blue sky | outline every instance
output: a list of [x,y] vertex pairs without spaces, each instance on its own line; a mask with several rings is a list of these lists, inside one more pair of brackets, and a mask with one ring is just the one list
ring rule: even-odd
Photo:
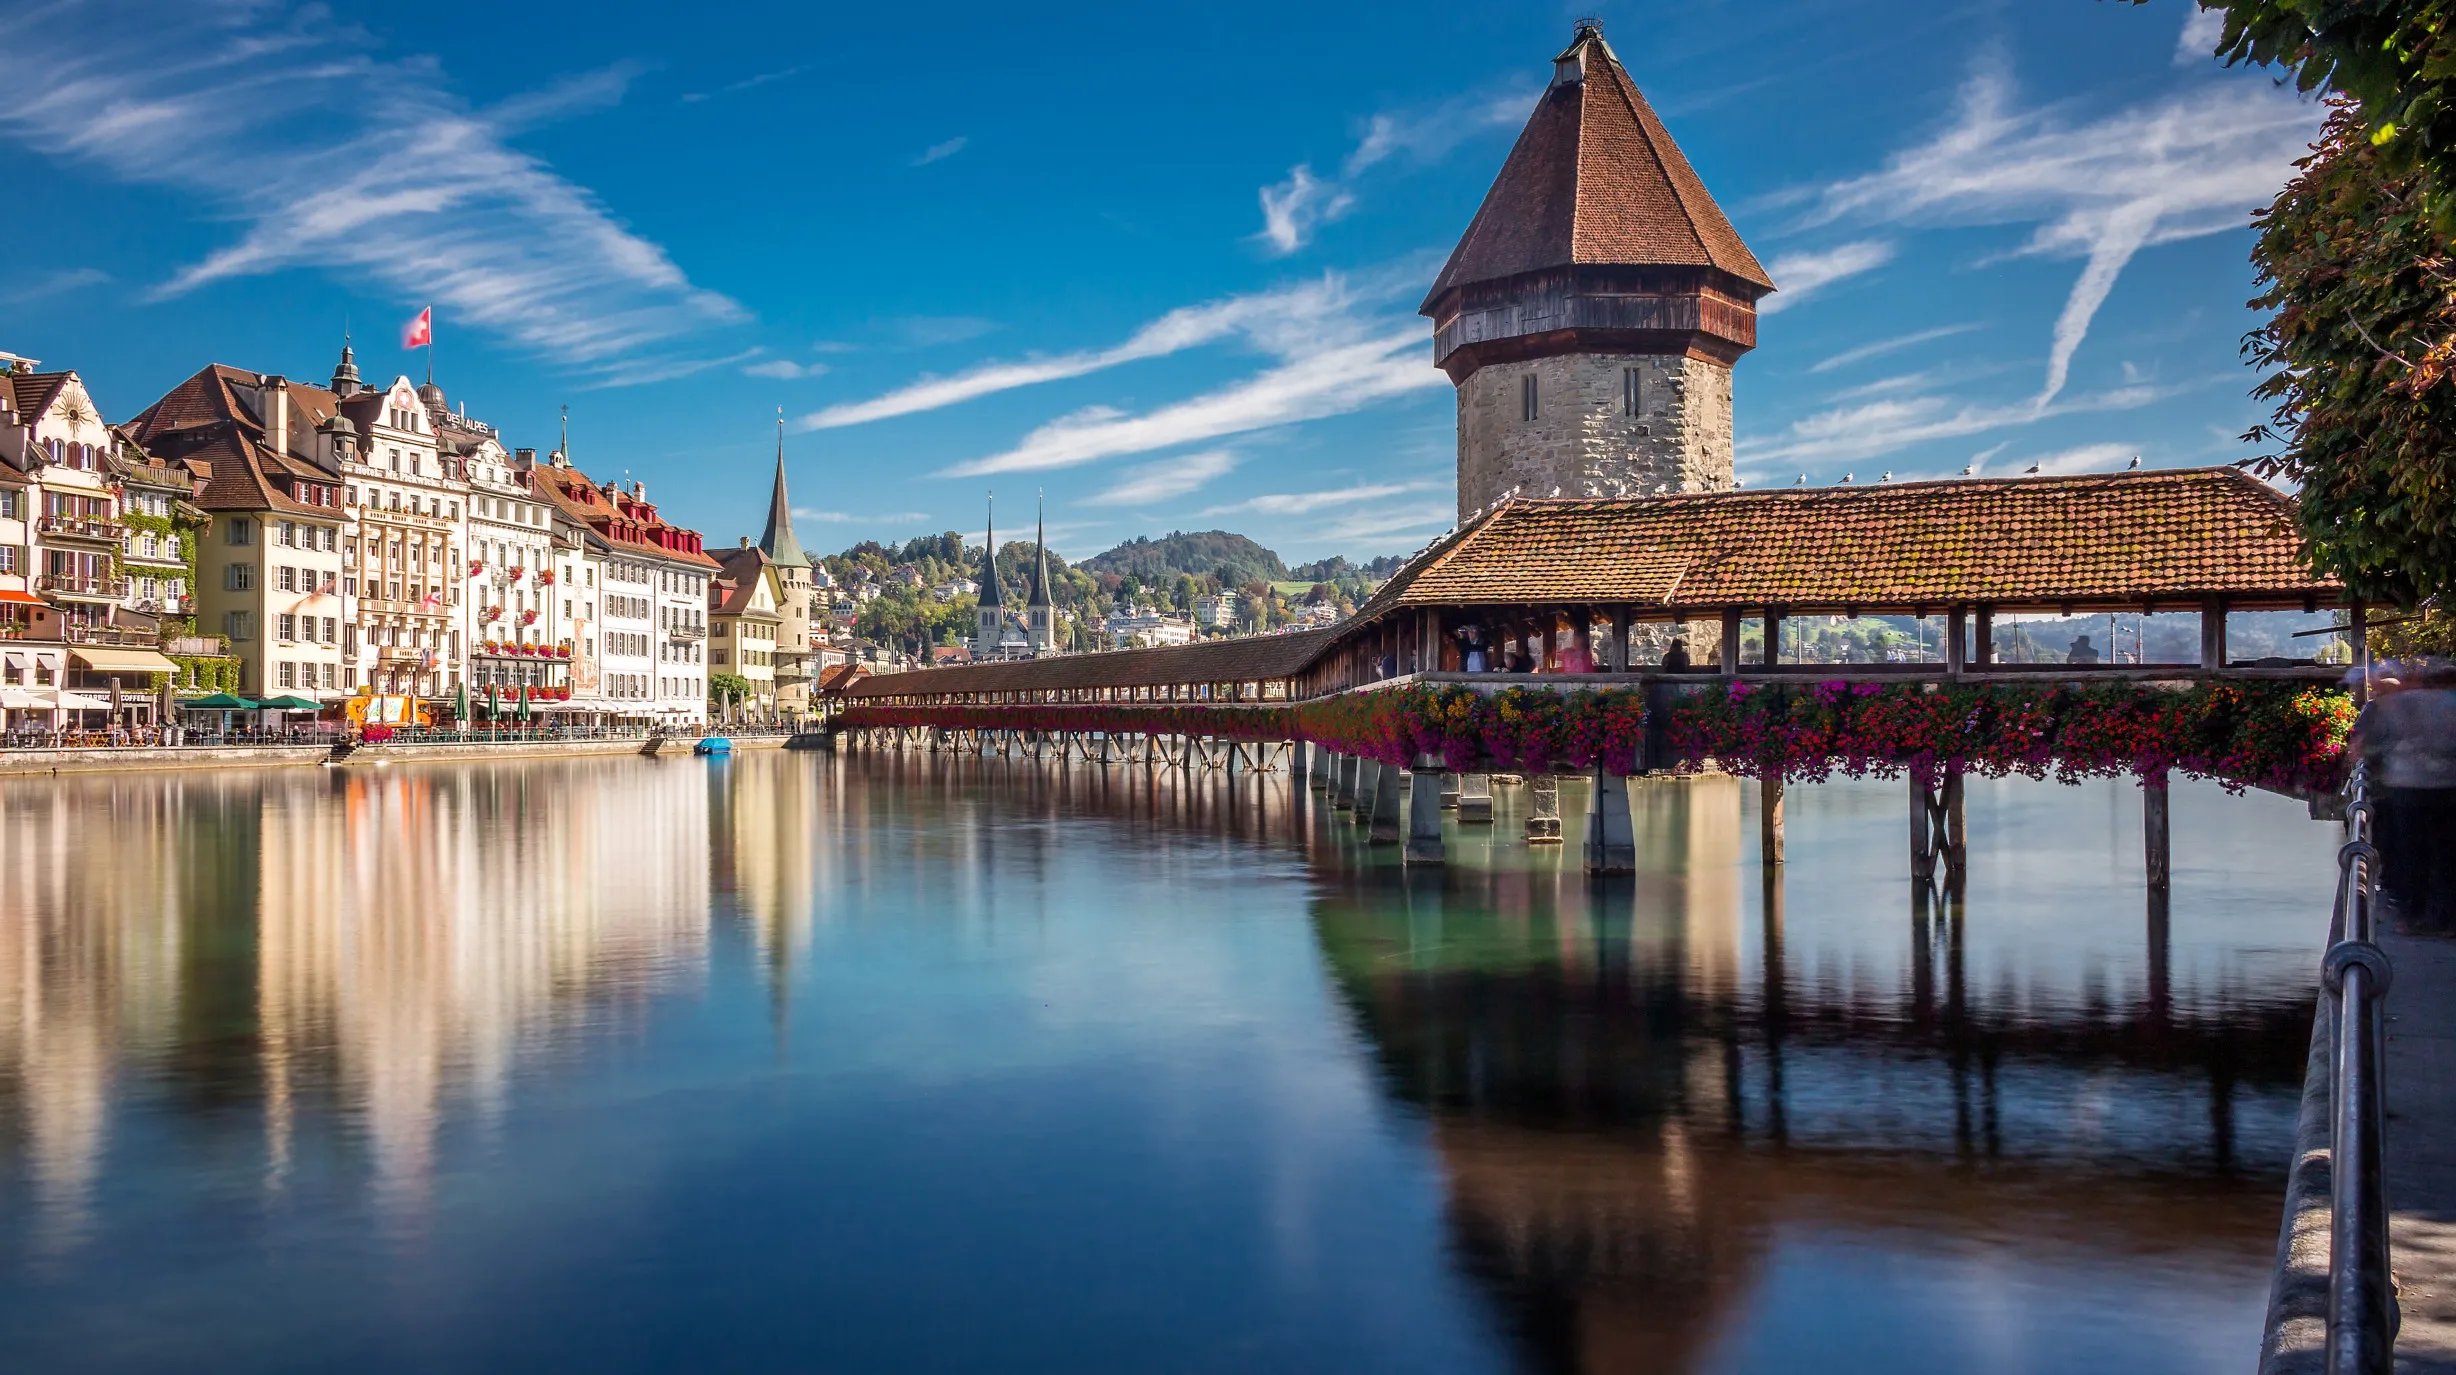
[[33,3],[0,16],[0,166],[17,213],[0,279],[0,348],[82,371],[110,419],[123,419],[207,361],[322,378],[350,321],[368,374],[420,371],[398,329],[424,303],[437,308],[437,381],[514,443],[547,448],[568,402],[576,459],[596,476],[640,478],[669,515],[728,542],[761,518],[777,407],[792,419],[788,461],[804,542],[822,548],[979,524],[992,488],[1012,532],[1045,487],[1053,544],[1071,557],[1169,528],[1235,528],[1297,559],[1412,551],[1452,519],[1452,400],[1414,307],[1475,208],[1578,14],[1600,14],[1607,37],[1781,287],[1736,380],[1741,472],[1754,485],[1879,476],[2230,462],[2259,411],[2235,349],[2251,318],[2248,215],[2279,186],[2320,116],[2261,72],[2217,67],[2184,2],[1932,5],[1864,0],[1379,7],[1260,3],[1169,12],[1147,6],[717,7],[692,24],[668,6],[430,3],[355,20],[277,3]]

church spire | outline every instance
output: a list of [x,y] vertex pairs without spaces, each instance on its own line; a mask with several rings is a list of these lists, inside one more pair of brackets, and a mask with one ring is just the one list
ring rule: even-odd
[[986,548],[978,602],[979,607],[985,609],[1003,608],[1003,598],[997,564],[997,545],[994,533],[994,495],[990,498],[984,536]]
[[1046,608],[1052,604],[1045,543],[1045,497],[1036,499],[1036,533],[1034,562],[1030,574],[1027,608]]
[[771,501],[764,532],[757,545],[773,563],[783,567],[809,567],[810,561],[793,532],[786,480],[784,458],[785,419],[780,405],[777,415],[777,445]]

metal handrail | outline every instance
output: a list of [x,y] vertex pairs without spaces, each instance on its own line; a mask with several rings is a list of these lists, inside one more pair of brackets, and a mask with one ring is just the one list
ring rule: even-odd
[[2398,1313],[2392,1285],[2383,1157],[2384,1120],[2384,1000],[2391,981],[2390,961],[2374,940],[2378,853],[2371,840],[2373,816],[2366,767],[2358,762],[2346,786],[2348,839],[2339,852],[2339,871],[2329,943],[2322,965],[2323,982],[2333,1003],[2331,1037],[2331,1211],[2325,1368],[2333,1375],[2385,1375],[2390,1370]]

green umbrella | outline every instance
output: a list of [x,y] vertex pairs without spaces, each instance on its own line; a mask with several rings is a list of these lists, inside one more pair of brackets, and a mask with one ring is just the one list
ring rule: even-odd
[[199,710],[253,710],[257,708],[257,704],[249,700],[227,692],[218,692],[208,696],[185,701],[180,704],[184,709]]
[[529,685],[525,682],[520,686],[517,707],[517,717],[524,725],[531,720],[530,699],[530,692]]
[[285,695],[265,700],[257,704],[257,709],[284,711],[316,711],[321,709],[321,703],[293,695]]
[[464,727],[471,717],[471,706],[467,682],[463,681],[458,688],[456,712],[456,720],[462,723]]

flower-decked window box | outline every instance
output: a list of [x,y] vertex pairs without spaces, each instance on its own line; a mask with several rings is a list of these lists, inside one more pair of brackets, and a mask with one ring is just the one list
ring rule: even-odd
[[533,609],[523,611],[520,615],[520,624],[525,627],[534,625],[538,619],[539,613]]
[[475,578],[481,576],[486,566],[484,560],[470,560],[468,567],[468,577]]
[[537,573],[537,581],[540,586],[553,586],[556,582],[556,572],[551,569],[540,569]]
[[504,614],[505,608],[499,604],[486,606],[482,618],[483,622],[490,623],[501,620]]

